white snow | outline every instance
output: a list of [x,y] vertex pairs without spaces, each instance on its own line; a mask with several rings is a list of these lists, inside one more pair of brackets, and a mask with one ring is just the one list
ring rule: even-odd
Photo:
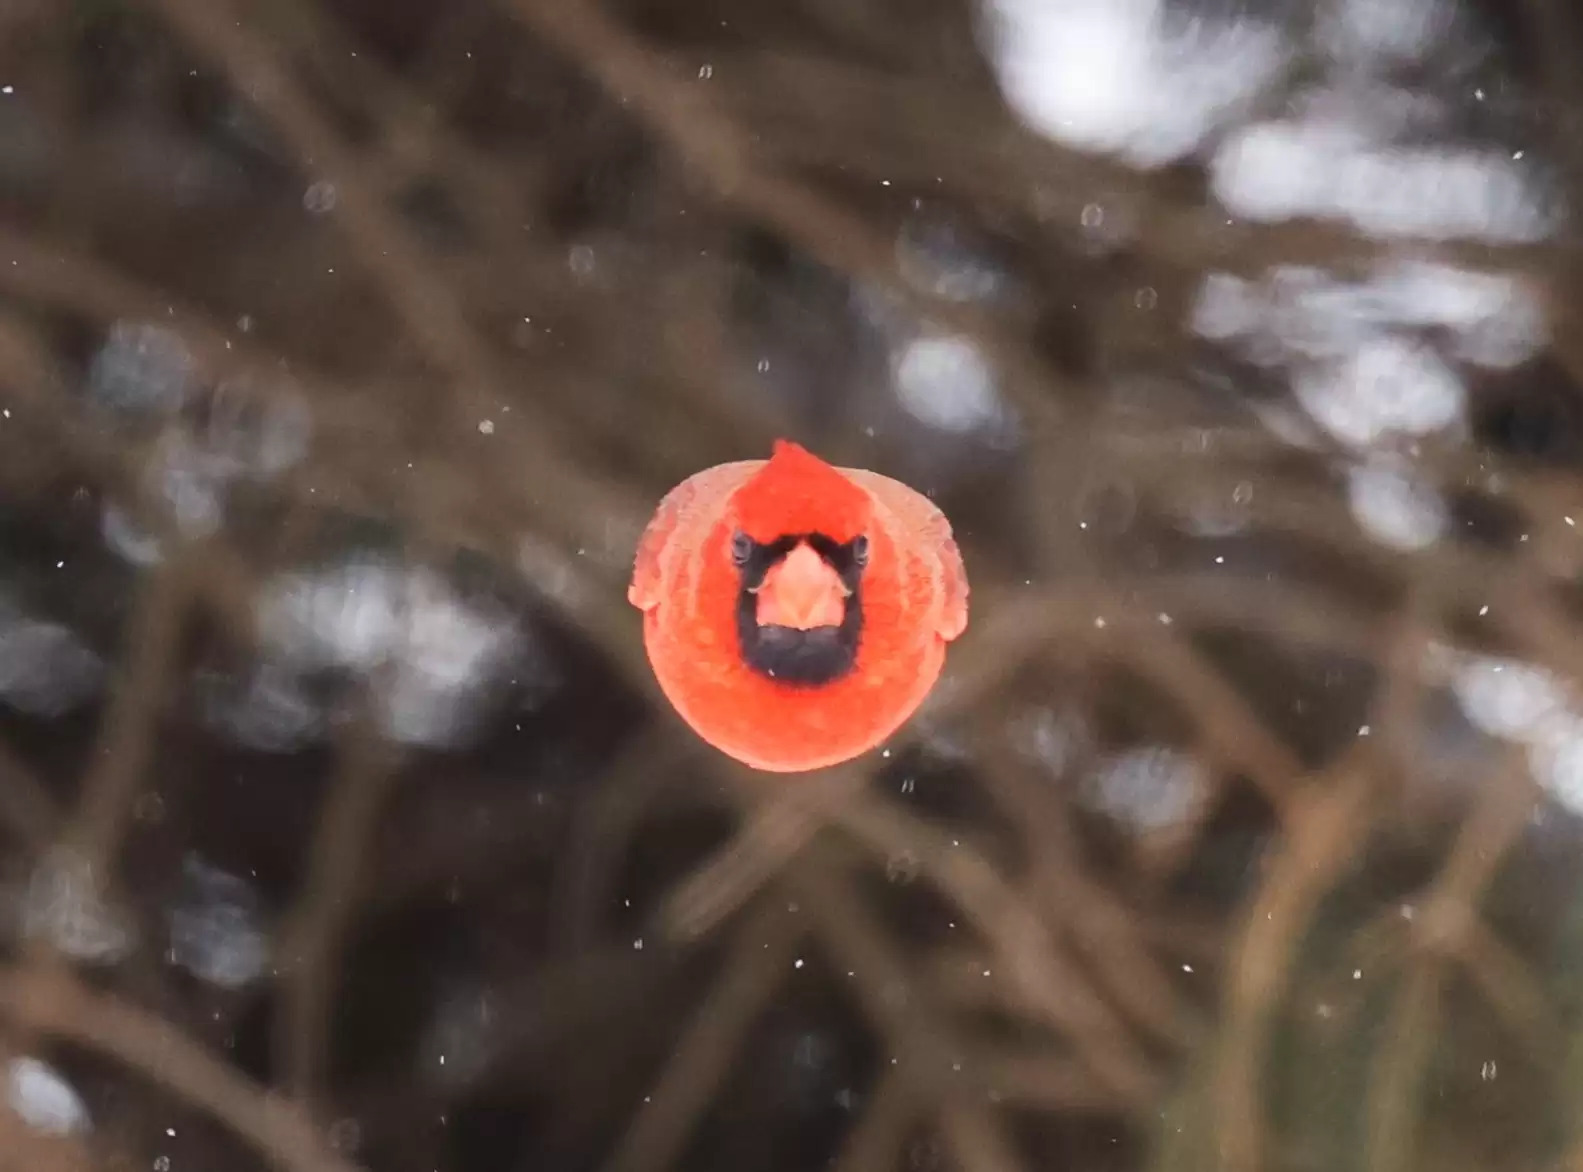
[[1192,312],[1192,328],[1203,338],[1236,344],[1247,357],[1268,364],[1345,356],[1373,338],[1408,331],[1438,330],[1447,335],[1454,358],[1492,368],[1508,368],[1532,358],[1547,341],[1542,310],[1532,287],[1516,278],[1415,261],[1388,261],[1376,266],[1364,280],[1342,280],[1313,267],[1277,266],[1261,281],[1248,281],[1226,273],[1210,273],[1201,285]]
[[56,717],[82,704],[98,692],[105,675],[103,662],[66,626],[28,617],[7,601],[0,598],[0,702],[35,716]]
[[1530,744],[1528,755],[1530,768],[1536,778],[1555,798],[1559,804],[1574,814],[1583,815],[1583,720],[1569,714],[1565,719],[1557,720],[1548,725],[1542,734]]
[[1198,763],[1183,753],[1163,747],[1145,747],[1108,757],[1084,787],[1083,796],[1087,804],[1135,831],[1146,832],[1169,828],[1188,816],[1203,786],[1203,775]]
[[381,719],[387,734],[399,742],[435,746],[454,744],[475,715],[481,690],[501,681],[514,667],[533,676],[533,683],[547,683],[553,672],[512,616],[485,603],[463,601],[432,571],[364,560],[317,571],[284,574],[269,584],[259,605],[260,627],[266,646],[287,674],[262,681],[275,695],[266,709],[273,719],[293,720],[307,709],[284,686],[291,676],[333,666],[365,674],[380,670]]
[[200,440],[229,476],[239,475],[261,480],[276,476],[299,462],[308,452],[312,429],[312,413],[305,399],[289,384],[266,384],[255,376],[241,375],[219,381],[209,401],[207,421]]
[[1230,213],[1246,220],[1268,222],[1305,218],[1347,221],[1363,232],[1382,236],[1439,240],[1465,238],[1511,243],[1535,242],[1552,231],[1553,221],[1525,174],[1504,152],[1486,149],[1394,145],[1376,140],[1364,127],[1325,117],[1260,122],[1228,136],[1217,151],[1210,167],[1213,194]]
[[322,706],[311,697],[299,676],[283,663],[267,662],[260,664],[240,686],[227,679],[205,677],[200,679],[201,690],[200,701],[207,719],[246,746],[268,752],[289,752],[319,738],[326,731],[327,715]]
[[1314,420],[1342,442],[1360,447],[1372,444],[1393,433],[1420,437],[1448,427],[1462,417],[1467,394],[1458,375],[1430,348],[1399,337],[1381,336],[1365,341],[1355,351],[1336,360],[1317,363],[1298,372],[1293,385],[1298,400]]
[[7,1065],[7,1103],[16,1116],[26,1125],[41,1133],[57,1136],[79,1134],[89,1129],[90,1121],[86,1107],[74,1088],[53,1066],[35,1058],[24,1056],[12,1059]]
[[1448,514],[1440,495],[1429,485],[1416,478],[1404,461],[1377,455],[1354,466],[1349,473],[1349,501],[1354,516],[1362,527],[1381,543],[1400,550],[1414,551],[1426,548],[1442,537],[1448,525]]
[[160,326],[134,322],[116,322],[91,363],[87,383],[88,395],[101,405],[122,412],[171,414],[180,409],[196,385],[195,363],[183,339],[176,332]]
[[1567,713],[1568,703],[1565,685],[1549,671],[1518,660],[1471,656],[1452,676],[1452,690],[1468,719],[1477,727],[1489,734],[1507,739],[1528,740],[1537,737],[1544,726]]
[[269,956],[268,940],[258,923],[257,896],[244,880],[207,864],[192,854],[183,859],[184,889],[169,914],[170,960],[201,979],[226,989],[245,987],[261,975]]
[[1351,63],[1372,63],[1376,60],[1414,61],[1420,59],[1438,44],[1450,26],[1453,15],[1446,0],[1328,0],[1316,8],[1316,39],[1321,47],[1336,59]]
[[133,928],[127,917],[106,904],[85,860],[64,847],[47,854],[35,867],[21,905],[23,932],[28,937],[45,939],[61,952],[86,963],[109,964],[118,961],[130,951],[134,944]]
[[970,433],[989,427],[1001,417],[1002,409],[992,368],[978,347],[969,339],[958,336],[921,335],[905,343],[891,359],[895,393],[904,410],[926,425],[941,431],[958,434]]
[[1176,13],[1160,0],[990,0],[986,7],[989,49],[1006,102],[1032,130],[1077,149],[1115,154],[1137,166],[1158,167],[1190,154],[1238,106],[1258,94],[1286,63],[1286,49],[1276,28],[1246,20],[1227,23]]

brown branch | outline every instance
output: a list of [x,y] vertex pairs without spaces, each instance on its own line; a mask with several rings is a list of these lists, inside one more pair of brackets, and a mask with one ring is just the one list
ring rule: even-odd
[[1000,1160],[1007,1148],[1001,1124],[981,1100],[966,1092],[981,1079],[976,1071],[960,1077],[962,1045],[941,1007],[936,1004],[927,989],[909,979],[908,968],[881,927],[864,909],[851,884],[849,870],[838,863],[834,866],[798,865],[790,882],[812,914],[818,936],[834,963],[862,977],[852,987],[866,1013],[886,1039],[895,1069],[924,1100],[956,1121],[948,1136],[964,1172],[1003,1172],[1017,1165]]
[[1421,1079],[1436,1040],[1446,981],[1445,962],[1477,914],[1478,900],[1527,820],[1534,796],[1521,755],[1513,753],[1506,767],[1481,787],[1479,804],[1462,828],[1449,857],[1424,900],[1413,926],[1423,948],[1410,960],[1386,1027],[1386,1039],[1375,1061],[1369,1084],[1366,1145],[1369,1167],[1380,1172],[1398,1172],[1413,1167]]
[[888,1066],[880,1073],[877,1084],[868,1097],[863,1113],[846,1138],[830,1172],[896,1172],[900,1149],[922,1110],[919,1094],[910,1075]]
[[870,781],[867,772],[844,768],[814,774],[807,782],[769,796],[747,811],[741,828],[726,845],[704,862],[667,897],[661,917],[665,932],[674,939],[685,940],[700,937],[751,898],[754,893],[796,857],[830,819],[836,806],[848,799]]
[[996,1124],[986,1111],[979,1109],[970,1109],[960,1102],[950,1102],[942,1109],[940,1124],[945,1139],[964,1172],[1025,1172],[1027,1166],[1017,1153],[1004,1129]]
[[1480,919],[1467,924],[1462,940],[1456,945],[1456,955],[1467,975],[1507,1028],[1538,1064],[1555,1060],[1564,1031],[1560,1014],[1532,969]]
[[1212,1077],[1213,1111],[1217,1117],[1222,1167],[1228,1172],[1254,1172],[1267,1166],[1260,1110],[1261,1068],[1274,1018],[1300,943],[1319,901],[1352,861],[1361,845],[1371,789],[1368,756],[1356,751],[1293,798],[1285,824],[1286,839],[1266,869],[1264,881],[1248,907],[1241,936],[1228,958],[1225,1017],[1218,1041],[1218,1057]]
[[158,729],[177,665],[184,619],[194,592],[196,552],[189,548],[176,550],[143,580],[132,615],[125,650],[125,665],[114,683],[111,702],[81,785],[82,799],[65,836],[100,879],[113,869],[135,798],[158,741]]
[[0,744],[0,819],[20,841],[32,850],[39,850],[54,837],[60,818],[56,804],[35,774],[9,747]]
[[1067,812],[1047,788],[1037,784],[1027,768],[998,739],[978,745],[984,765],[981,775],[984,786],[1008,816],[1024,831],[1033,861],[1032,887],[1041,895],[1046,914],[1070,936],[1076,949],[1091,958],[1113,997],[1131,1018],[1165,1040],[1184,1045],[1194,1031],[1191,1023],[1194,1015],[1177,993],[1154,956],[1150,954],[1130,910],[1084,868],[1079,844]]
[[609,887],[618,872],[620,854],[639,822],[674,779],[675,768],[682,758],[677,737],[658,720],[630,735],[615,760],[605,771],[595,792],[576,812],[554,881],[550,937],[571,953],[588,948],[595,939],[594,923],[610,894]]
[[1080,1054],[1106,1086],[1124,1097],[1146,1098],[1157,1081],[1146,1058],[1125,1027],[1091,987],[1085,975],[1066,956],[1035,909],[1005,882],[988,860],[893,805],[863,795],[837,810],[839,827],[883,862],[907,851],[919,859],[920,873],[956,904],[992,945],[1000,978],[1022,1007],[1072,1039]]
[[678,1159],[689,1135],[729,1073],[745,1034],[790,973],[794,948],[801,934],[778,909],[767,907],[741,928],[715,982],[704,998],[689,1027],[604,1168],[608,1172],[662,1172]]
[[294,1107],[273,1096],[197,1045],[175,1026],[110,995],[94,993],[64,971],[0,970],[0,1010],[23,1028],[77,1045],[114,1059],[227,1126],[283,1172],[359,1172],[356,1166],[340,1158],[325,1144],[306,1117]]
[[275,1049],[281,1076],[292,1095],[312,1109],[323,1103],[328,1025],[336,986],[336,965],[345,936],[358,911],[378,820],[399,773],[394,751],[364,717],[347,725],[341,746],[340,765],[316,827],[301,893],[290,918],[280,932],[281,952],[289,961],[282,969],[283,1009],[278,1019]]

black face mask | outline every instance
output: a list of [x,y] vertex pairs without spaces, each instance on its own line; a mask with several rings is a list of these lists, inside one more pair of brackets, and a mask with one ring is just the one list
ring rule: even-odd
[[[816,687],[832,683],[853,671],[862,632],[861,577],[868,560],[868,538],[861,536],[842,544],[822,534],[785,535],[769,543],[759,543],[740,532],[732,537],[731,551],[741,579],[736,611],[740,653],[750,668],[778,682],[801,687]],[[769,571],[803,541],[836,573],[848,591],[841,624],[805,630],[773,624],[761,625],[757,620],[756,593]]]

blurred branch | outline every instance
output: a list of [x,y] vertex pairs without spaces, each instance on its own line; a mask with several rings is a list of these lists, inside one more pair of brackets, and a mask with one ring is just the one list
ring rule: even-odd
[[1421,950],[1410,961],[1392,1007],[1384,1041],[1374,1062],[1369,1083],[1366,1154],[1369,1167],[1380,1172],[1401,1172],[1414,1167],[1418,1101],[1425,1067],[1441,1033],[1439,1026],[1445,989],[1445,959],[1457,951],[1469,925],[1478,917],[1479,899],[1526,823],[1534,797],[1521,754],[1511,753],[1504,768],[1481,788],[1478,804],[1463,826],[1445,864],[1423,901],[1414,923]]
[[81,851],[89,869],[100,880],[113,870],[132,807],[158,743],[159,725],[170,697],[182,647],[182,628],[193,594],[200,551],[190,548],[176,550],[143,580],[132,616],[121,677],[113,686],[112,699],[82,781],[79,808],[66,832],[68,841]]
[[907,851],[919,859],[920,872],[956,904],[992,944],[1003,979],[1024,1009],[1071,1038],[1103,1084],[1124,1096],[1144,1098],[1157,1081],[1135,1040],[1053,938],[1050,927],[1031,905],[1009,886],[989,862],[891,803],[860,797],[835,810],[839,827],[883,862]]
[[332,1152],[298,1110],[273,1096],[189,1040],[181,1030],[113,996],[92,992],[62,970],[11,969],[0,973],[0,1010],[22,1027],[81,1046],[122,1063],[226,1125],[282,1172],[358,1172],[357,1168]]
[[980,744],[985,766],[981,775],[988,793],[1040,848],[1033,857],[1031,882],[1052,925],[1071,937],[1075,949],[1091,961],[1107,983],[1111,995],[1131,1017],[1163,1039],[1182,1046],[1199,1030],[1194,1015],[1176,992],[1142,938],[1136,917],[1096,878],[1085,871],[1081,845],[1062,802],[1034,780],[1028,766],[1017,759],[997,738],[997,743]]
[[790,881],[815,919],[818,936],[838,967],[863,976],[853,987],[865,1010],[886,1040],[893,1067],[926,1097],[941,1107],[954,1155],[965,1172],[1011,1172],[1021,1165],[1008,1159],[1001,1124],[979,1098],[965,1092],[972,1075],[953,1086],[953,1069],[960,1069],[960,1043],[926,988],[909,979],[905,963],[889,943],[884,929],[867,914],[851,889],[845,868],[799,866]]
[[840,1152],[832,1164],[832,1172],[896,1172],[904,1142],[922,1110],[919,1093],[911,1076],[892,1066],[882,1070],[859,1119],[847,1135]]
[[337,963],[346,935],[364,901],[363,896],[379,818],[399,774],[397,754],[364,712],[344,728],[339,749],[340,764],[316,826],[304,880],[291,916],[279,932],[281,950],[287,960],[282,973],[281,1010],[278,1020],[275,1054],[286,1085],[292,1095],[312,1110],[323,1107],[329,1031],[338,979]]
[[1224,1020],[1216,1045],[1218,1056],[1211,1089],[1222,1166],[1228,1172],[1254,1172],[1268,1165],[1259,1091],[1272,1025],[1303,935],[1320,900],[1354,860],[1362,846],[1372,787],[1370,752],[1358,749],[1303,789],[1290,803],[1282,846],[1264,869],[1264,879],[1243,916],[1243,930],[1227,961]]
[[702,999],[699,1011],[605,1167],[605,1172],[659,1172],[674,1165],[694,1125],[704,1113],[734,1063],[745,1059],[737,1052],[745,1034],[788,975],[793,951],[801,935],[778,909],[767,906],[740,928],[716,981]]
[[[844,768],[824,771],[780,793],[763,794],[763,800],[744,812],[743,826],[726,845],[698,867],[667,897],[662,915],[667,934],[678,940],[697,939],[749,900],[755,892],[795,858],[831,819],[836,808],[862,790],[871,780],[870,772]],[[751,788],[753,783],[744,778],[742,784]]]
[[556,879],[551,939],[572,953],[589,947],[596,938],[596,921],[619,871],[619,859],[629,844],[630,835],[666,787],[674,783],[674,775],[682,755],[676,738],[668,735],[658,719],[650,727],[631,733],[617,758],[605,770],[595,795],[579,807]]

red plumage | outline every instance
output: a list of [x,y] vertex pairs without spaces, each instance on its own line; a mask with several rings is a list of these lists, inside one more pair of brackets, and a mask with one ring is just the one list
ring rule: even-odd
[[792,442],[777,441],[771,459],[724,464],[696,473],[666,495],[639,543],[628,599],[644,613],[644,643],[658,682],[675,709],[704,740],[755,768],[779,772],[803,772],[844,761],[875,747],[911,716],[938,678],[948,644],[966,629],[968,594],[965,570],[947,519],[927,498],[894,480],[861,469],[837,469]]

